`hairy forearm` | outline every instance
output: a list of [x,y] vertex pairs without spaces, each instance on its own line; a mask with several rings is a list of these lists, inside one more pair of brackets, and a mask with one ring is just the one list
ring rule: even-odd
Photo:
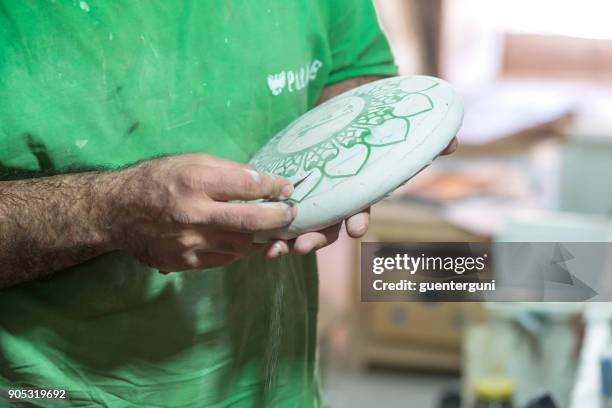
[[114,175],[110,172],[87,172],[32,179],[0,182],[0,287],[7,287],[18,283],[43,277],[61,269],[77,264],[114,249],[107,228],[109,214],[105,214],[105,205],[111,197]]

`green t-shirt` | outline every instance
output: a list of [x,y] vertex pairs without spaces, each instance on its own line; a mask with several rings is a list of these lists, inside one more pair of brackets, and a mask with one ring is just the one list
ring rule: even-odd
[[[159,155],[192,152],[206,152],[245,163],[271,136],[314,105],[324,85],[361,74],[395,74],[389,48],[379,28],[370,0],[226,0],[222,1],[0,0],[0,169],[55,170],[77,166],[121,166]],[[0,291],[0,388],[36,387],[68,389],[73,405],[170,407],[213,406],[317,406],[319,400],[315,358],[316,342],[317,281],[315,257],[286,256],[270,263],[255,255],[224,268],[162,275],[126,254],[116,251],[34,282]]]

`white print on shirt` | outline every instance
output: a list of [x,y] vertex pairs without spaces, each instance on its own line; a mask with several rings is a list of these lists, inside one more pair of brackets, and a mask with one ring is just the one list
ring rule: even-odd
[[305,88],[309,82],[315,79],[319,70],[323,64],[320,60],[316,59],[297,70],[292,70],[282,71],[276,74],[271,74],[267,76],[267,83],[270,90],[274,96],[280,95],[285,88],[290,92],[299,91]]

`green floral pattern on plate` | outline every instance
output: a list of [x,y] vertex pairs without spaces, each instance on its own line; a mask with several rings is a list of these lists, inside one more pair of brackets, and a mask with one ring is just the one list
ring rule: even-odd
[[434,101],[425,93],[439,84],[435,81],[427,78],[408,79],[394,78],[366,85],[339,96],[312,110],[295,121],[277,135],[252,159],[251,163],[257,170],[277,174],[288,178],[294,182],[302,181],[296,188],[291,200],[299,203],[312,194],[324,179],[339,179],[353,176],[359,173],[367,164],[373,149],[401,143],[407,140],[410,132],[410,121],[414,116],[421,115],[435,108]]

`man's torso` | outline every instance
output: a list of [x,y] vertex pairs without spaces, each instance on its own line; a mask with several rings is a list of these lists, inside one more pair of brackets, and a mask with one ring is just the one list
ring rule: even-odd
[[[325,35],[325,16],[315,2],[175,2],[149,1],[119,2],[6,2],[0,26],[0,163],[1,167],[42,171],[94,166],[117,167],[159,155],[202,151],[238,161],[247,161],[270,136],[312,106],[324,84],[329,56]],[[111,253],[48,278],[3,291],[0,342],[4,386],[27,385],[67,388],[76,401],[116,406],[267,405],[275,403],[293,406],[316,401],[314,364],[317,279],[313,258],[289,257],[266,263],[256,255],[223,269],[163,276],[123,253]]]

